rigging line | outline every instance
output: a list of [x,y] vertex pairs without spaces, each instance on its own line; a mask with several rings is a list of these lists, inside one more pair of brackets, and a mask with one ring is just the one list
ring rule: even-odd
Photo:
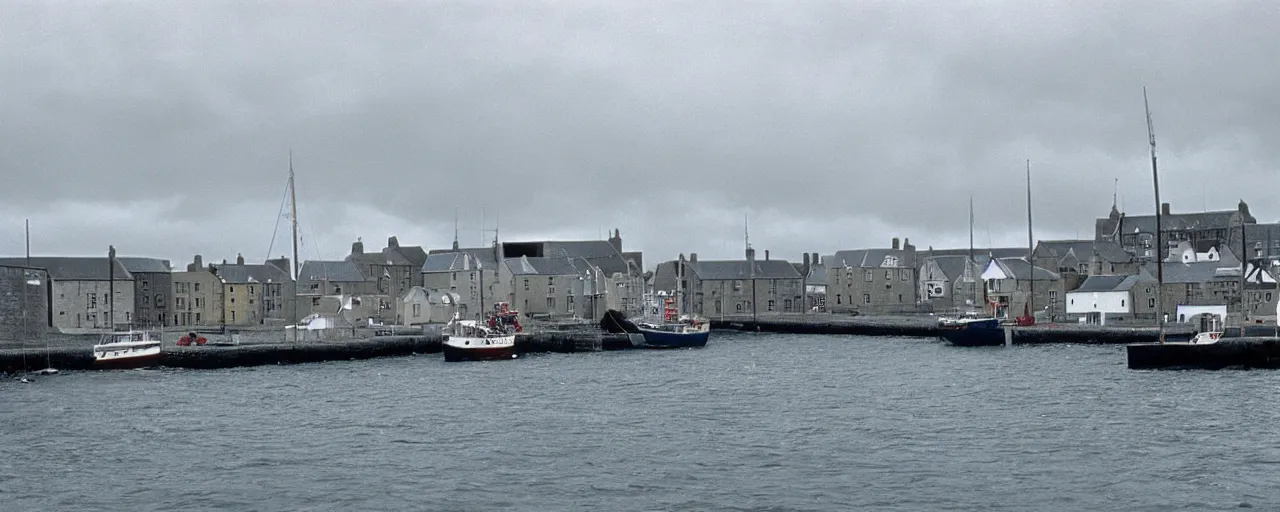
[[278,235],[280,221],[284,214],[284,208],[288,200],[288,186],[286,183],[284,190],[280,207],[267,253],[264,262],[271,259],[271,254],[274,248],[274,243]]

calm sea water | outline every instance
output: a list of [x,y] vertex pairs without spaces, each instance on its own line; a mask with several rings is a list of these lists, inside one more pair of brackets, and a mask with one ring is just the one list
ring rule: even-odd
[[165,370],[67,373],[30,384],[0,382],[0,508],[7,510],[930,510],[1233,510],[1246,504],[1265,511],[1280,506],[1279,372],[1139,372],[1126,369],[1123,347],[1070,346],[963,349],[919,339],[717,334],[704,350],[534,355],[517,361],[444,364],[441,355],[220,371]]

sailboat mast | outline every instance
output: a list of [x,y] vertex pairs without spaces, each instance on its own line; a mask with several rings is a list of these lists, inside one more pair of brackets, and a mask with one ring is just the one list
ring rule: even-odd
[[290,219],[292,235],[292,250],[293,262],[291,270],[293,279],[296,281],[300,270],[300,264],[298,250],[298,223],[295,186],[295,176],[292,161],[292,153],[290,150],[289,159],[289,173],[288,184],[290,199]]
[[1155,258],[1157,270],[1157,282],[1156,295],[1157,307],[1155,312],[1159,331],[1158,338],[1159,343],[1163,344],[1165,340],[1162,292],[1163,286],[1163,269],[1162,242],[1161,238],[1162,230],[1161,204],[1159,192],[1159,185],[1156,154],[1156,142],[1146,89],[1143,87],[1144,107],[1148,129],[1150,150],[1153,178],[1153,185],[1155,204]]
[[974,220],[973,196],[970,193],[969,202],[969,261],[967,265],[970,281],[974,286],[972,293],[973,298],[976,302],[977,296],[977,289],[976,285],[978,276],[971,275],[976,268],[976,259],[974,249],[974,236],[973,232]]
[[1034,315],[1035,311],[1034,300],[1035,268],[1033,256],[1034,246],[1032,228],[1031,176],[1030,173],[1030,162],[1028,158],[1026,163],[1027,199],[1028,235],[1028,256],[1027,260],[1030,268],[1030,292],[1027,305],[1030,320],[1034,322]]

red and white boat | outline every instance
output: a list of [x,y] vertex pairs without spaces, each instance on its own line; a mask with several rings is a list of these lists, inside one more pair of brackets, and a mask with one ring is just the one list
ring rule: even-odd
[[99,343],[93,346],[94,367],[104,369],[125,369],[140,368],[159,365],[161,355],[161,346],[162,342],[144,331],[132,330],[120,332],[105,333]]
[[518,312],[509,309],[507,303],[501,302],[495,305],[496,311],[489,315],[486,324],[481,324],[474,320],[462,320],[456,316],[446,326],[444,331],[443,350],[445,360],[449,362],[462,361],[516,359],[515,335],[523,330],[518,321]]

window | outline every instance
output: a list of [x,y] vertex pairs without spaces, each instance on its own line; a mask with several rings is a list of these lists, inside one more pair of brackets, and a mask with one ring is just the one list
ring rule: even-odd
[[90,309],[96,308],[97,304],[97,295],[93,293],[89,293],[91,294],[87,294],[87,298],[88,306],[86,306]]
[[131,322],[131,312],[127,312],[126,310],[125,315],[125,319],[127,323]]
[[196,298],[194,299],[195,307],[198,308],[203,308],[204,306],[204,302],[203,298]]
[[898,302],[901,303],[903,302],[903,294],[898,294]]
[[142,304],[145,306],[150,304],[149,300],[150,300],[149,296],[147,295],[143,295],[142,298]]
[[556,305],[555,297],[548,297],[547,300],[547,306],[549,310],[555,309]]
[[147,293],[149,292],[149,282],[144,280],[141,284],[141,288],[142,292]]
[[235,293],[235,289],[234,286],[229,286],[229,293]]
[[891,270],[885,270],[885,280],[888,281],[893,279],[893,271]]
[[864,278],[866,282],[872,282],[873,280],[873,274],[871,270],[865,270],[864,273]]
[[319,289],[319,284],[317,283],[312,283],[309,288],[314,291]]
[[471,272],[470,275],[470,280],[475,280],[476,278],[476,274],[475,272]]
[[871,295],[869,294],[864,294],[864,304],[871,304]]
[[742,287],[742,281],[740,280],[735,280],[733,283],[733,290],[736,291],[740,291]]
[[316,297],[312,299],[312,305],[313,307],[321,305],[320,304],[320,298]]
[[910,276],[911,274],[910,269],[901,269],[900,274],[901,280],[905,282],[910,280]]
[[774,311],[775,307],[775,299],[771,299],[767,301],[767,311]]
[[336,294],[340,294],[342,293],[342,289],[341,286],[335,286],[334,289],[334,293]]
[[230,303],[233,304],[235,303],[235,298],[233,297],[230,298]]
[[837,302],[836,300],[837,305],[843,304],[842,303],[842,298],[841,294],[837,294],[836,296]]
[[195,293],[200,291],[200,283],[197,282],[193,284]]
[[164,294],[156,294],[154,299],[154,303],[157,308],[164,308]]
[[570,294],[567,298],[567,303],[570,307],[574,305],[574,296]]
[[1271,292],[1267,292],[1265,295],[1265,302],[1269,302],[1272,301],[1273,296]]
[[254,286],[250,286],[249,289],[249,293],[251,294],[255,294],[256,292],[256,287]]
[[421,313],[421,304],[416,303],[412,305],[412,314],[415,316],[419,316]]
[[1150,298],[1148,302],[1149,302],[1149,306],[1150,308],[1154,308],[1156,307],[1154,298]]
[[743,310],[743,304],[740,302],[736,304],[736,309],[738,312],[742,312]]
[[530,290],[530,282],[528,278],[523,279],[524,290],[526,291]]
[[717,299],[714,304],[716,313],[721,313],[722,311],[722,301],[718,299]]
[[1120,304],[1122,308],[1125,307],[1126,307],[1126,300],[1124,299],[1122,299]]
[[548,276],[548,284],[549,286],[553,286],[554,284],[554,276]]
[[236,320],[236,314],[234,310],[233,309],[230,313],[230,317],[232,322],[235,322]]

